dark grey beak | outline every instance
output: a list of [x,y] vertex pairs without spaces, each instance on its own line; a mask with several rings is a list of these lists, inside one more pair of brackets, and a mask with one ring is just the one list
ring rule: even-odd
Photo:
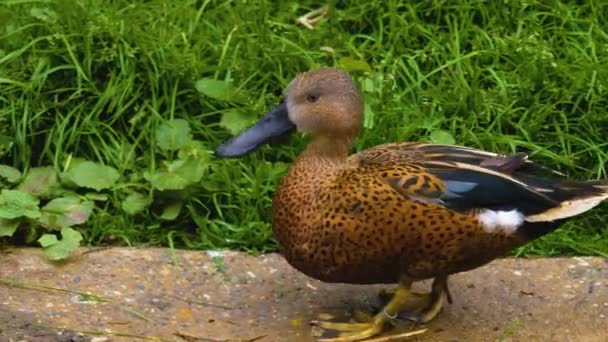
[[228,141],[216,149],[216,155],[223,158],[230,157],[238,157],[243,156],[255,150],[272,138],[281,136],[294,131],[296,127],[289,119],[286,105],[284,102],[275,107],[261,118],[252,126],[243,132]]

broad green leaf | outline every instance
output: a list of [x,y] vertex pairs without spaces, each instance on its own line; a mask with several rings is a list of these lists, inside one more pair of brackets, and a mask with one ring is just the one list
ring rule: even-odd
[[52,260],[59,260],[67,258],[73,250],[74,251],[79,246],[83,236],[77,231],[69,227],[61,228],[61,233],[62,239],[58,240],[55,234],[45,234],[41,237],[38,240],[48,258]]
[[43,234],[38,240],[38,241],[42,247],[46,247],[51,246],[58,243],[59,241],[56,236],[57,235],[51,234]]
[[179,190],[184,189],[191,184],[190,182],[180,175],[166,171],[156,171],[152,173],[145,173],[144,176],[152,185],[155,188],[162,191],[167,190]]
[[229,100],[237,102],[240,102],[242,97],[232,85],[231,83],[227,81],[217,80],[209,78],[204,78],[197,81],[195,86],[198,92],[212,98],[225,101]]
[[20,223],[20,219],[8,219],[0,218],[0,237],[11,237],[14,233],[18,227]]
[[73,197],[64,197],[53,199],[42,208],[42,214],[39,221],[45,226],[55,229],[81,224],[87,221],[91,214],[94,206],[93,201],[84,201],[77,197],[71,196]]
[[75,184],[80,187],[89,188],[99,191],[113,187],[120,176],[117,170],[112,167],[89,161],[81,161],[83,162],[78,162],[70,168],[64,176]]
[[148,196],[142,194],[137,192],[132,192],[134,193],[129,194],[122,203],[122,208],[127,214],[134,215],[142,212],[152,203]]
[[162,170],[158,170],[153,173],[145,173],[143,177],[152,183],[153,187],[159,190],[181,190],[194,183],[198,183],[201,179],[207,167],[207,163],[203,160],[195,158],[189,158],[187,159],[180,159],[170,162],[165,162],[166,167]]
[[338,66],[342,69],[348,72],[360,71],[367,72],[371,72],[372,70],[370,66],[366,61],[362,60],[358,60],[351,57],[342,57],[338,62]]
[[164,120],[156,130],[156,143],[158,147],[164,150],[177,150],[179,149],[192,140],[191,128],[187,121],[182,119],[176,119],[172,120]]
[[16,183],[21,177],[21,172],[17,169],[13,167],[6,165],[0,165],[0,178],[3,178],[7,180],[7,182],[12,183]]
[[251,114],[247,114],[240,110],[234,109],[230,109],[222,112],[222,117],[219,123],[220,126],[228,130],[233,135],[240,132],[252,124],[256,121],[256,116]]
[[430,135],[430,140],[434,143],[451,145],[455,143],[455,140],[453,136],[449,132],[441,130],[435,130],[437,131],[433,131]]
[[11,219],[22,217],[27,217],[33,219],[40,218],[40,211],[38,207],[39,200],[29,193],[17,190],[13,190],[3,189],[0,195],[0,218]]
[[18,190],[30,193],[39,198],[46,198],[53,194],[53,193],[58,186],[58,179],[57,174],[53,167],[37,167],[30,169],[21,182],[16,188]]
[[195,183],[199,182],[202,177],[207,166],[204,160],[193,158],[189,158],[184,160],[178,160],[171,163],[167,163],[167,171],[173,173],[178,174],[185,179],[191,183]]
[[160,217],[161,219],[170,221],[176,219],[181,211],[183,204],[182,200],[168,205],[164,208]]
[[193,140],[187,144],[182,147],[178,152],[178,157],[181,159],[194,158],[203,161],[209,161],[212,154],[212,152],[205,147],[202,142],[197,140]]

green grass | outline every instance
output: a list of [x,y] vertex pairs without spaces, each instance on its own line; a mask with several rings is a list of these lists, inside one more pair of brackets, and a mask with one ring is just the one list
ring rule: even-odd
[[[49,164],[61,173],[75,156],[114,167],[122,177],[111,189],[102,190],[108,200],[98,201],[90,220],[79,228],[87,244],[158,244],[192,248],[235,248],[264,252],[276,248],[270,229],[271,196],[278,180],[306,141],[298,136],[292,137],[287,145],[268,147],[241,160],[206,159],[203,179],[180,191],[159,191],[141,176],[178,157],[174,152],[161,150],[155,141],[157,129],[166,120],[181,118],[188,121],[194,135],[209,151],[278,101],[283,88],[296,73],[322,65],[347,67],[364,88],[368,106],[366,128],[356,145],[356,150],[391,141],[455,139],[455,143],[500,152],[524,151],[540,162],[577,179],[607,178],[608,148],[608,4],[602,1],[579,2],[477,1],[402,1],[332,2],[328,15],[311,31],[296,23],[297,17],[325,3],[308,1],[279,4],[263,1],[101,1],[43,1],[5,0],[0,7],[0,163],[23,169]],[[521,254],[608,254],[607,206],[575,219],[556,232],[517,251]],[[129,216],[121,207],[127,195],[135,190],[153,201],[143,212]],[[234,86],[224,97],[201,94],[196,86],[199,79],[216,79]],[[13,237],[11,243],[29,242],[42,231],[31,229]],[[175,202],[183,205],[176,218],[161,219],[163,210]]]

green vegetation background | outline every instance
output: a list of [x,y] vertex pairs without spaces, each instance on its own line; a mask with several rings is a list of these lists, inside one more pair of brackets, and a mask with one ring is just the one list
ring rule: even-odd
[[[83,234],[85,244],[158,244],[191,248],[235,248],[264,252],[276,248],[270,229],[271,194],[280,177],[307,139],[296,135],[286,145],[264,147],[261,151],[240,160],[217,160],[209,151],[250,123],[279,100],[283,88],[295,74],[321,65],[339,66],[353,73],[366,97],[366,127],[355,150],[390,141],[421,140],[456,143],[498,152],[525,152],[544,164],[578,179],[606,178],[608,155],[608,1],[370,1],[329,3],[329,12],[310,31],[295,20],[325,2],[113,0],[49,1],[5,0],[0,4],[0,162],[26,174],[35,167],[48,166],[58,182],[48,191],[26,199],[38,214],[14,214],[10,229],[4,228],[4,242],[37,244],[41,234],[60,230],[61,208],[82,209],[84,221],[61,221]],[[521,249],[518,253],[608,255],[608,206],[589,212],[542,240]],[[4,174],[1,187],[25,190],[22,176]],[[53,199],[64,196],[71,198],[51,207],[41,207]]]

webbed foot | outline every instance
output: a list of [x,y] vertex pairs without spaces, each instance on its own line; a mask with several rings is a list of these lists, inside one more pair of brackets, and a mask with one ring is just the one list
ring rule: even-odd
[[[381,312],[373,316],[362,313],[355,314],[359,320],[363,320],[368,322],[356,323],[343,323],[324,321],[312,321],[313,325],[325,330],[332,330],[340,332],[339,336],[334,338],[323,338],[318,341],[327,342],[348,342],[365,340],[371,337],[381,334],[385,329],[386,324],[395,319],[400,311],[408,307],[410,297],[413,295],[409,285],[401,284],[395,291],[391,299]],[[413,332],[410,334],[417,334],[426,331],[422,330],[417,332]]]

